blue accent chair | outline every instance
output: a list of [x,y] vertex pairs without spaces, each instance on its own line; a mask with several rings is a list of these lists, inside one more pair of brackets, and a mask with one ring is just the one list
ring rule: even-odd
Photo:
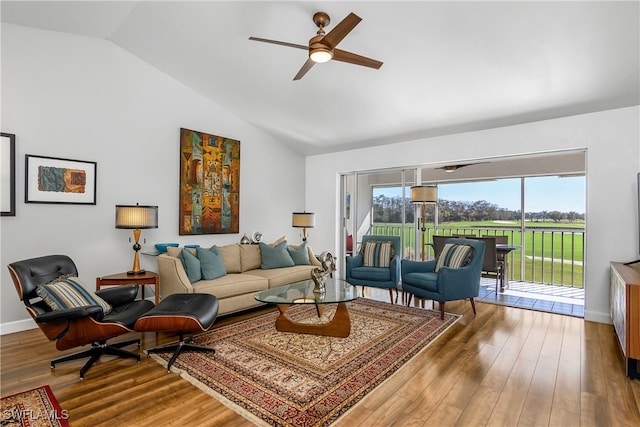
[[441,267],[436,274],[435,270],[437,259],[424,262],[407,260],[402,260],[401,265],[402,285],[403,291],[410,293],[407,304],[409,305],[414,294],[417,298],[431,299],[439,302],[441,319],[444,319],[444,312],[445,302],[469,298],[471,303],[474,315],[476,314],[474,299],[479,293],[481,273],[483,265],[485,242],[480,240],[449,238],[444,243],[462,244],[471,246],[475,249],[472,260],[468,265],[458,268]]
[[362,239],[362,247],[363,249],[367,241],[390,241],[394,249],[394,255],[391,261],[389,268],[363,266],[363,256],[361,253],[346,258],[346,281],[352,285],[356,285],[389,289],[390,300],[392,304],[394,303],[393,292],[395,289],[397,295],[399,285],[401,284],[400,273],[400,236],[385,236],[365,235]]

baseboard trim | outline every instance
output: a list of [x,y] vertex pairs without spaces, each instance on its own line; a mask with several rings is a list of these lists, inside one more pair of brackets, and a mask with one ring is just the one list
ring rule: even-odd
[[3,335],[34,329],[38,327],[33,319],[23,319],[25,320],[14,321],[6,323],[0,323],[0,336]]
[[584,315],[584,320],[589,321],[595,322],[599,323],[612,324],[612,320],[610,314],[608,313],[596,312],[589,310],[585,310]]

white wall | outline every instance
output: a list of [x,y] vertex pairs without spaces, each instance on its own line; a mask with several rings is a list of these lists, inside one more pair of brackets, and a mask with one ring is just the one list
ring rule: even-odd
[[626,261],[638,258],[638,236],[636,175],[640,170],[640,107],[628,108],[474,132],[432,138],[397,144],[307,157],[306,186],[307,200],[307,209],[316,213],[318,227],[314,235],[314,245],[338,253],[339,244],[336,224],[339,224],[339,174],[346,171],[365,170],[436,163],[455,163],[460,159],[476,159],[571,149],[587,148],[587,208],[586,212],[587,226],[585,288],[585,319],[609,323],[609,260]]
[[[266,242],[288,234],[291,240],[297,240],[297,230],[291,228],[291,212],[304,209],[304,159],[264,133],[161,72],[109,42],[85,37],[39,30],[2,23],[2,131],[16,134],[17,212],[15,217],[2,217],[0,230],[1,246],[0,324],[3,334],[36,324],[21,319],[30,319],[16,293],[6,267],[9,262],[54,253],[66,253],[76,262],[83,282],[93,289],[95,277],[128,270],[132,265],[133,255],[130,230],[116,230],[114,226],[115,204],[151,204],[159,206],[159,229],[142,230],[143,250],[153,250],[153,243],[162,242],[196,243],[205,246],[238,242],[244,233],[262,232]],[[183,127],[241,140],[240,205],[240,234],[226,235],[178,236],[179,131]],[[24,204],[24,154],[60,157],[97,162],[97,206]],[[155,258],[141,254],[142,269],[157,270]]]

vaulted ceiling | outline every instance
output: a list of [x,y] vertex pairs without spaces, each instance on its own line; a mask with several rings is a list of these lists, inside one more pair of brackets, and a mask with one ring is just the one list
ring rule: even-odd
[[[639,1],[500,2],[362,1],[166,2],[1,1],[1,20],[5,22],[107,39],[264,130],[302,154],[314,154],[547,119],[640,104],[640,58]],[[292,79],[307,58],[307,51],[247,40],[253,36],[306,45],[317,29],[311,18],[316,11],[325,11],[332,17],[327,32],[352,11],[363,19],[340,44],[339,48],[385,62],[379,71],[336,61],[316,65],[299,82]]]

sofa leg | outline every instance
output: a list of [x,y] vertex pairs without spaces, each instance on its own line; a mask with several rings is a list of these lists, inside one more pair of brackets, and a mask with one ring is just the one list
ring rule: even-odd
[[390,301],[391,304],[394,304],[393,291],[392,289],[389,289]]
[[443,301],[441,302],[439,302],[440,314],[440,319],[443,320],[444,320],[445,306],[445,302]]
[[407,307],[409,307],[410,306],[413,295],[413,294],[410,293],[407,298]]
[[470,298],[470,300],[474,316],[476,315],[476,310],[474,298]]

